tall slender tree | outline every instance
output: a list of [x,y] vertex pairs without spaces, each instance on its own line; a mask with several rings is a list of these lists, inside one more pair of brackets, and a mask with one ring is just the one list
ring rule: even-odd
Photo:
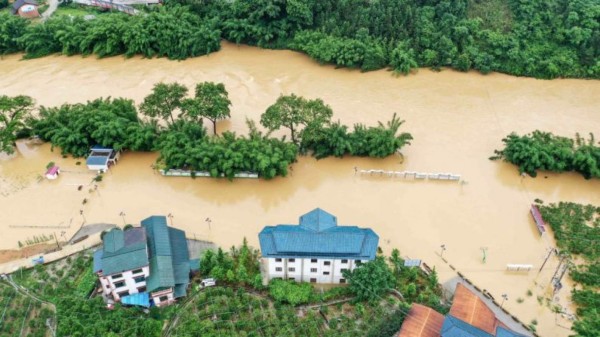
[[318,127],[329,123],[333,113],[332,109],[320,99],[310,100],[303,97],[292,94],[287,96],[281,96],[277,99],[276,103],[272,105],[262,114],[260,123],[270,130],[276,130],[282,127],[289,129],[291,133],[291,138],[294,143],[298,143],[298,128],[302,126],[307,127]]
[[218,120],[230,117],[230,110],[231,102],[228,97],[228,93],[223,83],[204,82],[196,85],[194,98],[186,99],[182,102],[182,109],[185,115],[194,120],[205,118],[209,120],[213,123],[213,134],[216,134],[216,124]]
[[140,106],[140,111],[144,114],[150,117],[156,117],[164,119],[167,123],[174,124],[175,122],[174,114],[177,110],[181,110],[182,102],[187,94],[189,89],[183,85],[176,82],[172,83],[163,83],[161,82],[154,85],[151,94],[145,97],[143,102]]

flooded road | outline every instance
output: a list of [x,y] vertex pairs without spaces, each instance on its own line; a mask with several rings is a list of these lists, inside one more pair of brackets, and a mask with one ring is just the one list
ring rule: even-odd
[[[436,267],[443,282],[454,274],[438,256],[442,243],[448,248],[443,254],[452,265],[499,300],[504,292],[510,297],[504,305],[526,323],[536,318],[541,336],[568,336],[569,330],[555,326],[555,317],[545,305],[539,305],[536,296],[550,296],[545,290],[559,261],[551,259],[539,276],[537,272],[551,244],[551,237],[540,238],[527,211],[535,198],[550,202],[563,200],[600,205],[600,180],[588,181],[575,174],[540,174],[538,178],[520,177],[515,166],[487,160],[509,132],[525,133],[538,129],[573,137],[575,132],[600,134],[600,81],[565,80],[545,81],[494,74],[419,71],[417,75],[396,78],[386,71],[366,73],[318,65],[303,55],[287,51],[274,51],[224,44],[222,52],[205,57],[181,61],[110,58],[50,57],[25,62],[13,55],[0,60],[0,93],[10,95],[25,94],[34,97],[39,105],[56,105],[66,102],[82,102],[102,96],[129,97],[139,103],[157,81],[178,81],[192,88],[195,83],[205,81],[224,82],[233,104],[230,121],[220,122],[219,129],[246,133],[246,117],[258,121],[262,112],[281,94],[293,93],[311,98],[320,97],[334,109],[334,118],[348,125],[359,122],[369,125],[389,120],[394,112],[407,121],[400,130],[413,133],[413,144],[403,149],[404,162],[396,155],[383,160],[355,158],[317,160],[303,157],[294,165],[291,176],[270,181],[242,180],[235,181],[162,177],[151,169],[157,153],[124,153],[119,164],[105,176],[96,189],[83,159],[64,159],[47,144],[39,146],[20,144],[16,158],[0,160],[0,209],[2,213],[0,249],[17,248],[17,241],[41,234],[72,235],[83,222],[135,223],[152,214],[171,214],[170,222],[198,238],[209,239],[224,247],[239,244],[244,236],[258,247],[257,233],[266,225],[297,222],[299,216],[318,206],[338,216],[339,223],[372,227],[380,237],[380,245],[386,252],[397,247],[403,256],[419,258]],[[450,172],[463,175],[464,183],[421,181],[355,175],[354,168],[365,169],[407,170],[423,172]],[[60,178],[52,182],[41,178],[49,161],[54,161],[64,170]],[[507,263],[533,264],[535,271],[519,274],[504,272]],[[561,304],[568,305],[568,289],[561,290]],[[24,225],[42,225],[54,228],[15,228]],[[482,247],[487,249],[487,263],[482,263]]]

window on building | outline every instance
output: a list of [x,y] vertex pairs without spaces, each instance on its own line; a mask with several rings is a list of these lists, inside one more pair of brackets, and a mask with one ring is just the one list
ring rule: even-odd
[[346,259],[342,259],[341,262],[343,264],[347,264],[348,262],[348,260]]
[[141,287],[137,288],[138,292],[141,293],[146,292],[146,290],[147,290],[145,286],[143,287]]
[[277,258],[276,257],[275,262],[282,262],[282,259],[281,258]]
[[132,271],[132,274],[138,274],[143,272],[143,269],[139,269]]
[[317,279],[315,278],[310,278],[310,282],[312,283],[316,283]]
[[330,275],[330,272],[329,271],[325,271],[324,270],[323,275]]
[[291,272],[295,272],[295,268],[294,267],[290,267],[289,269],[288,267],[288,271]]
[[124,286],[125,286],[125,281],[118,281],[120,282],[115,282],[114,284],[115,288],[120,288]]
[[142,276],[135,277],[134,279],[135,283],[140,283],[145,281],[145,276],[142,275]]
[[275,270],[277,272],[282,272],[283,268],[282,270],[282,267],[276,267]]
[[325,261],[324,264],[326,266],[330,266],[331,264],[331,262],[329,261]]
[[288,259],[288,262],[293,263],[295,262],[295,258],[292,258]]
[[311,263],[317,263],[318,262],[317,259],[311,259]]
[[343,278],[340,279],[340,284],[345,284],[346,282],[347,281]]
[[166,296],[163,296],[159,297],[159,301],[162,302],[168,301],[168,296],[164,295]]
[[317,268],[311,268],[310,271],[312,273],[317,273]]
[[122,274],[114,274],[116,275],[112,275],[111,278],[113,280],[117,279],[122,277]]
[[125,296],[128,296],[129,295],[129,291],[125,291],[123,292],[119,292],[117,295],[121,298]]
[[292,278],[288,278],[288,280],[293,281],[295,282],[295,278],[291,277]]
[[362,261],[360,260],[355,260],[355,264],[356,266],[360,266],[362,263]]
[[342,274],[349,269],[345,268],[342,268],[341,270],[340,268],[340,273],[342,273]]

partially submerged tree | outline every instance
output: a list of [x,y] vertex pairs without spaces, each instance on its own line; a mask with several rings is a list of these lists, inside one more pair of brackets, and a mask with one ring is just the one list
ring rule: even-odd
[[34,107],[34,102],[32,98],[28,96],[21,95],[13,97],[2,95],[0,98],[0,152],[6,152],[10,154],[14,153],[14,148],[17,137],[17,133],[25,127],[24,121]]
[[176,110],[180,110],[182,106],[182,102],[187,94],[188,88],[176,82],[174,83],[161,83],[154,84],[151,94],[145,97],[143,102],[140,106],[140,111],[144,114],[150,117],[156,117],[164,119],[167,123],[174,124],[175,120],[173,114]]
[[297,135],[299,126],[310,127],[328,124],[333,114],[333,110],[320,99],[309,100],[303,97],[292,94],[288,96],[281,96],[277,99],[276,103],[272,105],[262,114],[260,123],[270,130],[276,130],[282,127],[289,129],[291,133],[291,138],[294,143],[298,143]]
[[213,123],[213,134],[216,134],[216,124],[217,120],[230,117],[230,110],[231,102],[228,97],[228,93],[225,87],[222,83],[204,82],[196,85],[195,92],[195,97],[191,99],[185,99],[182,103],[182,109],[185,115],[193,120],[198,120],[205,117]]

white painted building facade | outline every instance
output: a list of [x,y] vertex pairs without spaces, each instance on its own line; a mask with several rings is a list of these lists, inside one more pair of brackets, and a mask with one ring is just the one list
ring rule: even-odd
[[318,208],[300,217],[298,225],[288,225],[266,226],[259,234],[262,258],[263,279],[267,281],[278,278],[300,282],[331,284],[347,283],[342,271],[350,271],[375,258],[379,238],[370,228],[361,228],[354,226],[338,226],[336,217]]
[[149,275],[149,266],[144,266],[144,267],[126,271],[111,275],[104,275],[99,277],[103,293],[113,297],[115,301],[119,301],[122,297],[146,291],[146,279]]
[[304,258],[264,258],[263,263],[266,267],[268,273],[267,278],[269,280],[278,278],[300,282],[340,284],[347,283],[343,275],[344,270],[352,271],[363,263],[369,262],[368,260],[336,259]]

